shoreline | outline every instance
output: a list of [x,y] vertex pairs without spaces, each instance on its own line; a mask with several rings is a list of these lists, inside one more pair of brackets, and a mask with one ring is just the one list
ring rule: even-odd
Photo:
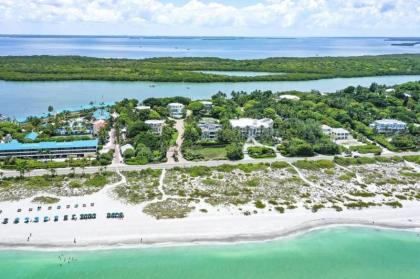
[[0,241],[0,253],[6,251],[34,251],[45,252],[68,251],[93,251],[123,249],[142,249],[165,248],[180,247],[222,245],[235,245],[255,243],[260,243],[283,240],[284,239],[298,237],[303,235],[321,230],[341,228],[365,228],[388,231],[410,232],[415,233],[420,230],[420,224],[413,223],[393,222],[377,222],[360,219],[341,218],[331,219],[322,218],[304,222],[296,226],[270,232],[243,234],[228,234],[219,237],[191,236],[186,235],[182,236],[157,237],[156,239],[148,240],[144,240],[140,244],[138,238],[123,237],[117,240],[101,241],[100,240],[87,242],[80,245],[71,245],[63,243],[47,244],[43,243],[26,245],[24,242],[8,243],[4,243]]

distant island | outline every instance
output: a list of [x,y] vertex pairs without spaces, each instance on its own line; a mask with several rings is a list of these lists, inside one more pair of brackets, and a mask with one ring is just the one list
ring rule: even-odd
[[404,43],[394,43],[390,45],[394,46],[414,46],[420,44],[420,41],[416,42],[412,42]]
[[[224,59],[211,57],[199,58],[171,58],[127,59],[115,59],[95,58],[76,56],[6,56],[0,57],[0,79],[14,81],[47,81],[70,80],[93,80],[126,81],[182,82],[224,82],[312,80],[343,77],[360,77],[386,75],[413,75],[420,74],[420,54],[406,54],[402,55],[394,55],[343,57],[275,58],[242,60]],[[198,72],[196,71],[248,71],[273,73],[268,75],[248,76],[237,76],[221,75]]]

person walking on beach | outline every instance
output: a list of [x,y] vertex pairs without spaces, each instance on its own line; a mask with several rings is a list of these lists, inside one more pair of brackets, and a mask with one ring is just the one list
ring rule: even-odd
[[73,242],[74,242],[75,245],[76,243],[76,239],[75,237]]

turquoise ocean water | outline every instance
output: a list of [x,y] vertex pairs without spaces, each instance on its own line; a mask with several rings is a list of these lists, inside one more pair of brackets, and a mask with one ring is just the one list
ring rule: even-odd
[[[394,278],[420,278],[420,238],[415,233],[355,228],[336,228],[316,231],[299,236],[270,242],[228,245],[195,246],[139,249],[129,249],[68,252],[0,251],[0,264],[1,278],[12,279],[16,278],[47,279],[51,278],[70,279],[100,278],[106,279],[159,278],[198,278],[202,279],[213,278],[225,279],[248,278],[310,278],[314,279],[359,278],[379,279]],[[61,254],[78,259],[61,266],[58,258]]]

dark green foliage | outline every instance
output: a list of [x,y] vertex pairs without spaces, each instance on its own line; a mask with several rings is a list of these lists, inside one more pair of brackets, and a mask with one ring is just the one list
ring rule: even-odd
[[233,160],[240,160],[244,157],[242,149],[242,145],[238,143],[231,143],[233,144],[229,144],[226,148],[226,152],[228,159]]
[[249,155],[253,158],[271,158],[276,157],[275,151],[271,148],[266,147],[262,147],[258,146],[259,147],[249,147],[248,150]]
[[[414,54],[410,55],[394,55],[351,57],[324,57],[302,58],[273,58],[250,60],[237,60],[214,58],[156,58],[139,60],[94,58],[73,56],[60,56],[0,57],[0,79],[8,80],[119,80],[134,81],[138,80],[167,82],[171,81],[194,82],[239,81],[303,80],[338,77],[372,76],[381,75],[414,74],[420,74],[420,55]],[[198,70],[253,71],[280,73],[287,73],[250,77],[207,74],[196,72]],[[369,89],[376,90],[374,85]],[[351,92],[351,87],[346,90]]]

